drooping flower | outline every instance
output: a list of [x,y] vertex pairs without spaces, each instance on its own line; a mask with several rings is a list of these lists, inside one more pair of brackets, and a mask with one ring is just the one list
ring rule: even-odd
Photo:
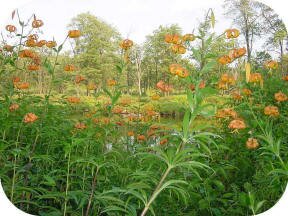
[[25,49],[20,51],[18,56],[20,57],[18,58],[34,58],[36,54],[35,53],[35,52],[29,49]]
[[38,19],[34,19],[32,23],[32,27],[35,28],[39,28],[43,26],[44,24],[44,22],[42,20]]
[[225,31],[226,37],[227,39],[236,38],[240,35],[240,31],[237,29],[228,29]]
[[186,49],[185,46],[184,46],[181,44],[173,44],[171,47],[172,52],[173,52],[177,54],[185,54],[186,53]]
[[288,100],[288,99],[287,95],[281,92],[281,91],[279,92],[274,94],[275,100],[279,102],[283,102]]
[[10,105],[9,110],[10,112],[17,111],[15,110],[19,109],[19,105],[15,103],[14,103]]
[[246,125],[244,121],[240,119],[235,119],[231,121],[228,126],[229,129],[232,129],[236,132],[241,129],[245,129],[246,127]]
[[251,73],[249,78],[249,82],[254,83],[260,82],[263,81],[262,75],[259,73]]
[[146,139],[147,138],[143,135],[141,134],[137,136],[137,140],[140,141],[145,141]]
[[18,31],[17,30],[17,28],[13,25],[6,25],[5,29],[11,33],[14,32]]
[[243,47],[243,48],[234,49],[230,51],[229,55],[231,59],[239,58],[245,55],[246,53],[246,48]]
[[253,138],[248,138],[248,140],[246,142],[246,146],[247,148],[253,150],[251,149],[255,149],[259,147],[259,144],[257,139]]
[[225,109],[221,109],[217,111],[216,116],[218,118],[226,118],[231,117],[235,119],[235,117],[236,119],[238,115],[236,111],[232,108],[223,108]]
[[182,38],[183,41],[194,41],[196,38],[194,34],[185,34]]
[[35,47],[37,45],[37,41],[33,39],[28,39],[27,41],[26,39],[25,46],[28,47]]
[[30,84],[27,82],[23,82],[21,83],[17,83],[16,82],[15,87],[20,90],[27,89],[29,88]]
[[30,71],[36,71],[40,70],[40,66],[36,64],[29,64],[28,66],[27,64],[27,69]]
[[45,40],[41,40],[37,42],[36,46],[38,47],[42,47],[47,44],[47,41]]
[[268,116],[276,117],[279,116],[280,112],[279,114],[279,110],[278,107],[274,106],[266,106],[264,109],[264,114]]
[[68,33],[68,37],[71,38],[78,38],[82,35],[81,34],[80,30],[69,30]]
[[24,117],[24,123],[32,123],[38,119],[38,116],[33,113],[27,113]]
[[218,60],[219,63],[223,65],[226,65],[232,62],[231,56],[230,58],[228,55],[223,55],[225,56],[221,56]]
[[177,34],[166,34],[165,37],[165,41],[166,43],[181,44],[181,39],[179,35]]
[[56,41],[52,40],[54,41],[48,41],[46,42],[46,46],[49,48],[53,48],[57,46],[57,45]]
[[80,103],[80,98],[76,97],[68,97],[67,100],[69,103],[76,104]]
[[75,66],[71,64],[67,64],[66,66],[65,64],[64,71],[69,72],[75,71],[76,69],[76,67]]
[[84,77],[80,75],[76,75],[75,79],[75,83],[78,84],[86,79],[84,78],[86,77]]
[[82,130],[87,128],[87,125],[85,123],[79,122],[77,123],[73,126],[77,129]]
[[174,75],[176,75],[182,78],[187,78],[185,77],[189,76],[189,74],[188,70],[182,67],[181,65],[177,64],[171,64],[169,67],[170,73]]
[[120,44],[120,46],[123,50],[127,50],[133,46],[133,41],[129,39],[127,39],[123,40]]

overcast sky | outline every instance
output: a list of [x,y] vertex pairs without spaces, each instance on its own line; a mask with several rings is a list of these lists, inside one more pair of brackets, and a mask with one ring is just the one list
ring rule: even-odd
[[[228,28],[233,27],[232,21],[223,16],[224,11],[222,7],[224,2],[223,0],[27,0],[18,0],[20,5],[15,5],[19,10],[22,19],[26,19],[34,13],[38,18],[43,20],[45,25],[42,28],[45,34],[42,38],[48,40],[54,37],[60,44],[66,35],[67,30],[67,26],[73,17],[80,13],[89,12],[117,28],[124,38],[128,37],[137,43],[141,43],[145,40],[145,36],[151,33],[161,25],[177,24],[187,33],[192,32],[197,26],[199,22],[203,20],[205,13],[209,8],[213,8],[216,18],[216,25],[215,29],[216,33],[221,33]],[[7,23],[17,24],[16,19],[12,22],[10,14],[5,9],[6,18],[0,17],[0,26],[2,30]],[[16,1],[10,0],[11,2]]]

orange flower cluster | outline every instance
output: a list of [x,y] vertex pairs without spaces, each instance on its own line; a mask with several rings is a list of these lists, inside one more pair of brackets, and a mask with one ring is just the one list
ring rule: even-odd
[[123,50],[127,50],[131,48],[133,45],[133,41],[129,39],[124,39],[126,40],[121,41],[120,46]]
[[244,48],[238,48],[238,49],[236,48],[230,51],[229,54],[229,55],[232,60],[232,61],[237,58],[239,58],[245,55],[246,53],[246,48],[242,47]]
[[185,54],[186,52],[186,47],[181,44],[173,44],[171,47],[172,52],[174,52],[176,54]]
[[11,33],[14,32],[18,31],[17,30],[17,28],[13,25],[6,25],[5,29]]
[[230,117],[235,119],[238,116],[236,111],[232,108],[223,108],[225,109],[218,110],[216,114],[216,117],[219,118],[230,118]]
[[227,39],[236,38],[240,35],[240,31],[237,29],[228,29],[225,31],[226,37]]
[[69,72],[75,71],[76,69],[76,67],[75,66],[71,64],[67,64],[66,66],[65,64],[64,71]]
[[137,137],[138,142],[145,141],[146,139],[147,138],[143,135],[141,134],[140,133]]
[[21,58],[29,58],[31,59],[33,63],[29,64],[27,67],[27,69],[31,71],[35,71],[40,70],[41,59],[39,55],[33,51],[29,49],[23,49],[25,50],[21,50],[18,55],[20,59]]
[[168,43],[177,44],[181,44],[181,37],[177,34],[166,34],[165,37],[165,42]]
[[67,100],[69,103],[76,104],[80,103],[80,98],[76,97],[68,97]]
[[20,51],[18,56],[20,57],[18,58],[31,58],[31,59],[35,58],[36,54],[35,52],[29,49],[25,49]]
[[229,55],[224,55],[219,58],[218,61],[221,65],[226,65],[233,62],[234,60],[243,56],[246,54],[246,48],[242,47],[244,48],[238,48],[238,49],[236,48],[232,50],[230,50]]
[[196,38],[194,34],[187,34],[183,35],[182,39],[184,42],[189,41],[194,41]]
[[24,123],[32,123],[38,119],[38,116],[33,113],[27,113],[24,117]]
[[73,126],[77,129],[82,130],[87,128],[86,124],[84,123],[79,122],[77,123]]
[[278,67],[278,63],[276,61],[272,60],[265,62],[264,65],[267,69],[277,69]]
[[168,43],[172,44],[171,48],[172,52],[173,52],[177,54],[185,54],[186,52],[186,47],[182,44],[185,42],[190,41],[194,41],[196,37],[192,34],[186,34],[183,36],[181,36],[177,34],[166,34],[165,37],[165,42]]
[[188,70],[182,67],[181,65],[177,64],[171,64],[169,67],[170,73],[174,75],[176,75],[182,78],[185,78],[189,76],[189,74]]
[[251,73],[249,78],[249,82],[254,83],[262,82],[263,80],[262,75],[259,73]]
[[53,48],[57,46],[57,45],[56,41],[52,40],[54,41],[48,41],[46,42],[46,46],[49,48]]
[[232,62],[232,60],[230,56],[226,55],[222,56],[218,59],[218,61],[219,63],[223,65],[226,65]]
[[246,140],[246,145],[247,149],[252,149],[250,150],[258,148],[259,146],[258,140],[254,138],[248,138],[247,142]]
[[274,106],[266,106],[264,109],[264,114],[268,116],[276,117],[279,116],[280,112],[279,114],[279,110],[278,107]]
[[236,81],[234,77],[233,76],[226,73],[222,74],[222,75],[218,83],[218,87],[219,89],[223,89],[225,90],[229,88],[229,86],[231,86],[235,85]]
[[283,102],[288,100],[288,99],[287,95],[281,92],[281,91],[279,92],[274,94],[275,100],[279,102]]
[[160,90],[164,92],[171,92],[172,90],[172,86],[165,83],[164,81],[160,80],[156,85],[156,87]]
[[241,129],[245,129],[246,127],[246,126],[245,122],[241,119],[235,119],[231,121],[228,126],[229,129],[234,129],[235,133],[236,132]]
[[36,71],[40,70],[40,66],[36,64],[31,64],[27,66],[27,69],[30,71]]
[[68,37],[71,38],[78,38],[82,35],[81,34],[80,30],[69,30],[68,33]]
[[21,90],[26,89],[28,89],[30,85],[28,82],[21,82],[23,83],[18,82],[16,83],[14,83],[14,85],[17,89]]
[[85,80],[85,77],[84,77],[80,75],[76,75],[75,79],[75,83],[78,84]]
[[11,104],[9,108],[9,111],[12,112],[17,110],[18,108],[19,110],[19,105],[15,103],[13,104]]

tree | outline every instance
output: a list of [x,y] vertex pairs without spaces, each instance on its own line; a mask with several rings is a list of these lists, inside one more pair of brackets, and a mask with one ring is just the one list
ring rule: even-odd
[[177,25],[172,25],[170,26],[160,26],[158,29],[154,30],[152,35],[148,35],[144,44],[143,48],[144,54],[143,61],[142,66],[143,64],[144,77],[143,75],[145,89],[149,89],[153,86],[154,87],[159,80],[162,79],[168,82],[170,81],[168,74],[167,76],[169,65],[176,62],[180,63],[181,57],[178,55],[173,54],[169,48],[169,46],[164,40],[166,34],[177,34],[181,35],[181,28]]
[[136,78],[138,89],[139,94],[141,97],[142,93],[142,89],[141,85],[143,74],[142,66],[143,56],[143,51],[141,47],[137,45],[135,45],[132,49],[131,53],[132,59],[131,59],[132,61],[135,65]]
[[267,39],[265,45],[265,47],[270,47],[275,48],[279,50],[280,60],[281,71],[283,74],[283,65],[284,47],[285,41],[287,38],[287,30],[284,23],[283,22],[280,18],[279,15],[274,12],[274,10],[267,6],[263,4],[261,5],[260,6],[261,10],[261,14],[263,18],[263,23],[264,21],[263,27],[265,31],[266,32],[270,34]]
[[260,3],[255,1],[249,0],[225,0],[224,7],[226,11],[225,15],[233,19],[234,24],[238,26],[243,34],[245,38],[246,47],[247,51],[247,58],[248,62],[251,62],[251,56],[253,48],[253,43],[256,37],[261,35],[262,31],[261,20],[261,11],[258,7],[262,4]]
[[107,79],[112,76],[115,69],[115,63],[119,61],[120,56],[119,49],[119,43],[121,39],[120,35],[117,30],[108,24],[93,15],[89,13],[82,13],[73,18],[71,23],[68,27],[78,29],[83,33],[80,39],[76,41],[76,47],[74,51],[77,55],[77,62],[89,79],[94,79],[98,82],[101,82],[104,87]]

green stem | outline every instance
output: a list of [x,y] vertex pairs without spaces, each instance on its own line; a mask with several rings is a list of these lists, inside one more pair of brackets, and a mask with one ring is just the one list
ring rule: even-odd
[[[15,155],[13,163],[13,172],[12,183],[10,197],[10,201],[13,202],[14,194],[15,183],[16,177],[16,169],[17,159],[17,155]],[[15,149],[19,148],[18,147],[18,143],[20,135],[20,134],[22,127],[23,124],[21,124],[18,132],[16,140],[16,144]]]
[[65,197],[64,207],[64,211],[63,215],[65,216],[66,214],[67,208],[67,204],[68,198],[67,200],[69,186],[69,182],[70,168],[70,160],[71,152],[69,152],[68,157],[67,172],[66,178],[66,182]]
[[158,184],[149,200],[142,212],[141,215],[141,216],[145,216],[150,207],[150,206],[154,200],[155,200],[158,195],[159,190],[163,184],[163,183],[167,177],[173,167],[172,166],[168,166],[165,172],[162,176]]

